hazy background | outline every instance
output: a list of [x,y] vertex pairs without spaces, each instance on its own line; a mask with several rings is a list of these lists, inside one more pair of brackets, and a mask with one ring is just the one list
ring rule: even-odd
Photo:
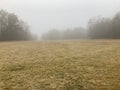
[[120,11],[120,0],[0,0],[0,9],[3,9],[9,12],[12,12],[18,15],[18,17],[19,17],[25,21],[30,25],[32,32],[36,33],[36,34],[40,35],[45,32],[46,32],[51,29],[55,28],[60,29],[72,28],[82,26],[82,27],[86,27],[89,19],[95,16],[98,16],[111,17],[119,11]]

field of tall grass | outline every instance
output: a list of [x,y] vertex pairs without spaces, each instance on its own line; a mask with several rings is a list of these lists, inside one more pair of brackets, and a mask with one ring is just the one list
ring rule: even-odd
[[77,41],[78,40],[74,41],[43,41],[39,42],[35,41],[31,42],[1,42],[0,45],[0,90],[120,90],[120,40],[83,40]]

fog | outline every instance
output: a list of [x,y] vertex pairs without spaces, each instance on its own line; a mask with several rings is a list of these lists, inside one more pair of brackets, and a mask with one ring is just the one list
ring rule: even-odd
[[31,28],[31,31],[39,35],[42,35],[42,33],[46,32],[51,29],[55,28],[60,29],[73,28],[81,26],[82,27],[86,27],[89,19],[95,16],[102,16],[110,18],[114,16],[119,10],[120,12],[120,0],[0,0],[0,9],[3,9],[9,12],[13,12],[14,13],[20,18],[27,22]]

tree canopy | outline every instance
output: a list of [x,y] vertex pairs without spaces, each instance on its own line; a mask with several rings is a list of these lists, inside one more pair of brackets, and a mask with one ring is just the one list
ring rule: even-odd
[[0,10],[0,41],[7,41],[22,40],[30,40],[34,38],[33,34],[30,32],[29,27],[26,23],[18,18],[17,15],[16,15],[13,13],[9,13],[3,10]]

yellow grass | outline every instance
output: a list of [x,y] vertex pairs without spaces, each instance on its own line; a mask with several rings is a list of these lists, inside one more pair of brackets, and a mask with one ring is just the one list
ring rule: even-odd
[[87,40],[83,41],[56,41],[48,42],[50,41],[42,42],[1,42],[0,45],[0,90],[120,90],[120,40]]

